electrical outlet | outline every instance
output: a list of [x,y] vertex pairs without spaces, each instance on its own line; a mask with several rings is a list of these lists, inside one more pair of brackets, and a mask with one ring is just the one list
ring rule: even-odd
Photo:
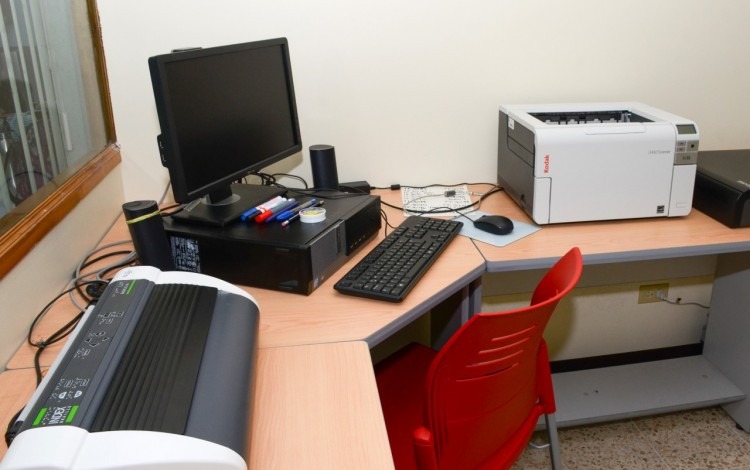
[[668,294],[669,283],[661,283],[659,284],[641,285],[639,288],[638,304],[646,303],[657,302],[661,300],[657,297],[657,292],[661,292],[665,298]]

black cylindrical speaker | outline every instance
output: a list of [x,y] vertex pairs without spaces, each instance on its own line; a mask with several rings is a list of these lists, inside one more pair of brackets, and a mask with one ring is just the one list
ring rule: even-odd
[[156,267],[163,271],[176,270],[171,251],[157,202],[152,200],[126,202],[122,207],[135,249],[141,264]]
[[339,186],[335,156],[335,150],[333,146],[329,145],[314,145],[309,147],[310,153],[314,189],[329,189],[338,190]]

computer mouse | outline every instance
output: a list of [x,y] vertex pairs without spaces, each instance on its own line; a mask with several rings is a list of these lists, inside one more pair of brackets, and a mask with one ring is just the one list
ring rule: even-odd
[[501,215],[483,215],[474,221],[474,226],[478,229],[490,233],[498,235],[505,235],[511,233],[514,227],[511,219]]

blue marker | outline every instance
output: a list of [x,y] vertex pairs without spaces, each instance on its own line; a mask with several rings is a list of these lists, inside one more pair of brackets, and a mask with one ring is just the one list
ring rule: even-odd
[[289,199],[286,204],[273,210],[273,215],[266,219],[265,222],[268,223],[278,219],[280,215],[291,209],[299,204],[295,199]]
[[253,220],[257,223],[261,223],[272,216],[273,216],[277,209],[280,209],[286,205],[290,200],[284,199],[280,201],[260,214],[256,216]]
[[[284,220],[281,224],[282,228],[287,226],[294,221],[300,218],[300,214],[301,210],[296,212],[290,217],[286,220]],[[312,207],[316,207],[324,205],[324,201],[316,201],[316,203],[312,205]]]
[[276,196],[270,200],[260,205],[250,209],[243,213],[240,217],[242,221],[246,221],[251,220],[256,216],[261,213],[266,211],[274,205],[282,200],[286,200],[281,196]]
[[280,214],[276,219],[279,221],[283,221],[288,219],[295,215],[295,214],[301,210],[311,206],[317,203],[317,199],[314,198],[298,206],[293,208],[292,210],[288,210]]

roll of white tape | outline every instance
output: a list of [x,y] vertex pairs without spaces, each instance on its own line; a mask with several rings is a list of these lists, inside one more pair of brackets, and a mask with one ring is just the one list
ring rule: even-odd
[[326,209],[317,207],[310,208],[304,209],[300,211],[300,221],[304,223],[315,223],[320,222],[325,220],[326,216]]

